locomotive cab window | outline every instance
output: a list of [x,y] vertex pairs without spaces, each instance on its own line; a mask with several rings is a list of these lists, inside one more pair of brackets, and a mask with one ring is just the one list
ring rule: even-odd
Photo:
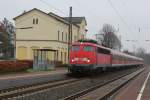
[[93,47],[91,46],[84,46],[83,50],[86,51],[93,51]]
[[79,51],[80,47],[80,46],[75,45],[73,46],[72,46],[71,50],[74,51]]

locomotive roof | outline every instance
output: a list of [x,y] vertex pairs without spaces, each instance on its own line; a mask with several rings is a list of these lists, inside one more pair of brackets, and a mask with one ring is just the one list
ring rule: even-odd
[[110,51],[112,55],[115,55],[122,56],[130,58],[140,60],[144,60],[141,58],[137,57],[127,54],[114,50],[100,45],[95,43],[85,42],[76,42],[72,44],[75,45],[82,45],[80,44],[85,45],[87,45],[96,46]]
[[96,46],[98,45],[93,43],[87,42],[76,42],[71,45],[87,45]]

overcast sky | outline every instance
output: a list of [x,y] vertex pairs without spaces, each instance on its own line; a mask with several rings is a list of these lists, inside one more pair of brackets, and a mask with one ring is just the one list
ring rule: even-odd
[[[0,18],[1,20],[5,17],[12,21],[14,21],[12,19],[20,14],[25,10],[27,11],[32,9],[33,8],[37,8],[44,11],[45,12],[53,12],[61,16],[68,16],[69,11],[69,7],[72,6],[73,8],[73,16],[85,16],[87,21],[88,26],[87,27],[88,30],[87,37],[91,37],[94,38],[94,34],[97,34],[102,27],[104,23],[107,23],[112,25],[117,29],[120,31],[116,34],[121,36],[121,38],[123,45],[123,49],[127,49],[130,51],[136,50],[137,48],[142,47],[146,49],[146,51],[150,53],[150,41],[146,42],[145,40],[150,40],[150,5],[149,7],[150,1],[148,0],[0,0]],[[126,40],[139,40],[135,42],[131,41],[127,42]],[[140,27],[140,31],[139,33],[139,29]]]

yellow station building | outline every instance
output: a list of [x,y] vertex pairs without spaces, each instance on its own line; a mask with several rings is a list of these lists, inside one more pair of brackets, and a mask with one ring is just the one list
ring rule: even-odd
[[[18,16],[14,18],[16,30],[16,58],[20,60],[33,60],[33,49],[49,49],[56,50],[58,51],[57,58],[58,61],[62,61],[63,63],[67,63],[68,61],[68,43],[69,23],[69,18],[67,17],[61,17],[51,12],[50,13],[46,13],[38,9],[35,8],[27,12],[25,12]],[[86,27],[87,23],[86,22],[85,17],[73,17],[72,20],[73,24],[72,25],[72,40],[73,42],[85,37],[86,31]],[[54,60],[54,56],[53,52],[49,52],[48,56],[50,60]]]

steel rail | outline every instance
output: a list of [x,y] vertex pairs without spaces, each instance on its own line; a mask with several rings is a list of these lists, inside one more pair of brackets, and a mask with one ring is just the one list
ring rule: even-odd
[[[82,91],[78,92],[74,94],[61,99],[59,100],[75,100],[75,99],[80,97],[90,92],[95,90],[108,84],[122,78],[133,73],[135,72],[133,72],[131,73],[129,73],[125,75],[123,75],[114,79],[108,81],[102,84],[99,84],[95,86],[88,88]],[[144,68],[137,74],[137,75],[141,73],[144,69]],[[105,97],[104,96],[104,98],[105,98]]]
[[0,99],[6,99],[16,97],[20,95],[31,93],[36,92],[34,91],[39,91],[47,88],[51,88],[59,86],[66,84],[72,83],[81,80],[79,79],[69,79],[67,80],[63,80],[55,82],[43,84],[34,85],[27,87],[23,87],[19,88],[9,91],[3,91],[5,92],[1,91],[0,95]]

